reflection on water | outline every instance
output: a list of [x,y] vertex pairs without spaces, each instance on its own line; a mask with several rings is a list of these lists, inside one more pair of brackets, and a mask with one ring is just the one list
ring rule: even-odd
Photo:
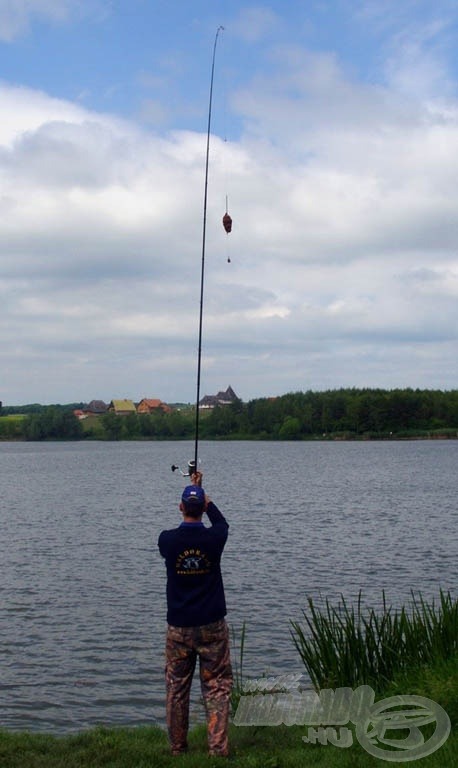
[[[0,588],[0,706],[3,728],[68,732],[99,724],[135,725],[164,721],[163,648],[165,621],[165,570],[156,545],[159,530],[179,523],[178,503],[183,481],[169,471],[172,463],[185,463],[193,452],[190,443],[0,443],[0,463],[2,480],[0,565],[2,576]],[[347,598],[353,601],[361,588],[367,603],[379,605],[383,588],[393,605],[408,601],[413,588],[428,598],[437,596],[440,587],[453,590],[457,581],[456,478],[458,443],[451,441],[376,443],[202,443],[201,449],[206,489],[229,519],[230,534],[223,561],[230,624],[236,629],[247,623],[245,666],[248,676],[302,669],[288,632],[290,619],[300,619],[308,594],[317,600]]]

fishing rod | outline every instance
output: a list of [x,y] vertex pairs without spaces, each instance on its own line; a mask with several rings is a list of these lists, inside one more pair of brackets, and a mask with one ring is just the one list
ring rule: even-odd
[[197,471],[198,465],[199,424],[200,408],[199,410],[200,394],[202,345],[203,327],[204,287],[206,243],[207,206],[208,194],[209,160],[213,90],[214,76],[217,44],[220,32],[225,30],[223,26],[219,26],[216,32],[213,49],[210,85],[207,132],[205,174],[203,214],[200,291],[200,301],[198,343],[197,369],[195,419],[194,458],[188,461],[187,472],[183,472],[179,466],[172,465],[172,471],[180,470],[183,477],[190,476]]

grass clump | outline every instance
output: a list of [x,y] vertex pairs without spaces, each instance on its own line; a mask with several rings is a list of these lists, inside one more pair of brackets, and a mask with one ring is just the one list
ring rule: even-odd
[[231,653],[233,677],[233,685],[231,695],[231,709],[233,715],[236,711],[238,704],[243,693],[244,677],[244,659],[246,636],[246,622],[243,622],[239,635],[237,633],[234,627],[231,626]]
[[305,627],[298,622],[292,622],[292,635],[294,643],[316,690],[348,686],[353,687],[363,684],[371,685],[377,691],[384,688],[400,673],[453,656],[458,650],[458,601],[441,590],[438,605],[434,600],[430,603],[412,593],[412,605],[408,608],[395,609],[387,605],[385,593],[383,593],[383,610],[381,614],[373,609],[363,609],[361,591],[356,605],[349,606],[342,596],[337,606],[333,606],[327,598],[324,611],[317,608],[312,599],[308,599],[309,613],[303,612]]

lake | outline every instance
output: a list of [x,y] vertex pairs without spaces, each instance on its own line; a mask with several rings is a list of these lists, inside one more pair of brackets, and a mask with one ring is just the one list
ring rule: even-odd
[[[0,591],[0,728],[67,733],[98,725],[164,724],[165,567],[156,547],[160,531],[180,523],[178,503],[185,480],[169,470],[174,463],[184,466],[193,455],[193,444],[184,442],[80,442],[72,443],[0,443],[1,498]],[[308,598],[337,601],[340,595],[353,602],[361,589],[365,604],[380,606],[383,589],[392,605],[407,603],[413,590],[431,600],[442,589],[455,593],[458,574],[458,537],[456,520],[458,441],[328,442],[202,442],[200,448],[205,488],[231,524],[222,566],[228,606],[228,622],[237,634],[246,621],[245,673],[249,676],[303,671],[289,633],[289,621],[300,619]],[[193,717],[200,718],[198,702]]]

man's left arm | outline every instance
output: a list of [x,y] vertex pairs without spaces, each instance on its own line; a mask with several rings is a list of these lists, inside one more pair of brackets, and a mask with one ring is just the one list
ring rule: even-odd
[[229,525],[221,512],[215,504],[208,498],[206,506],[206,512],[212,528],[214,531],[216,533],[226,540],[228,533]]

